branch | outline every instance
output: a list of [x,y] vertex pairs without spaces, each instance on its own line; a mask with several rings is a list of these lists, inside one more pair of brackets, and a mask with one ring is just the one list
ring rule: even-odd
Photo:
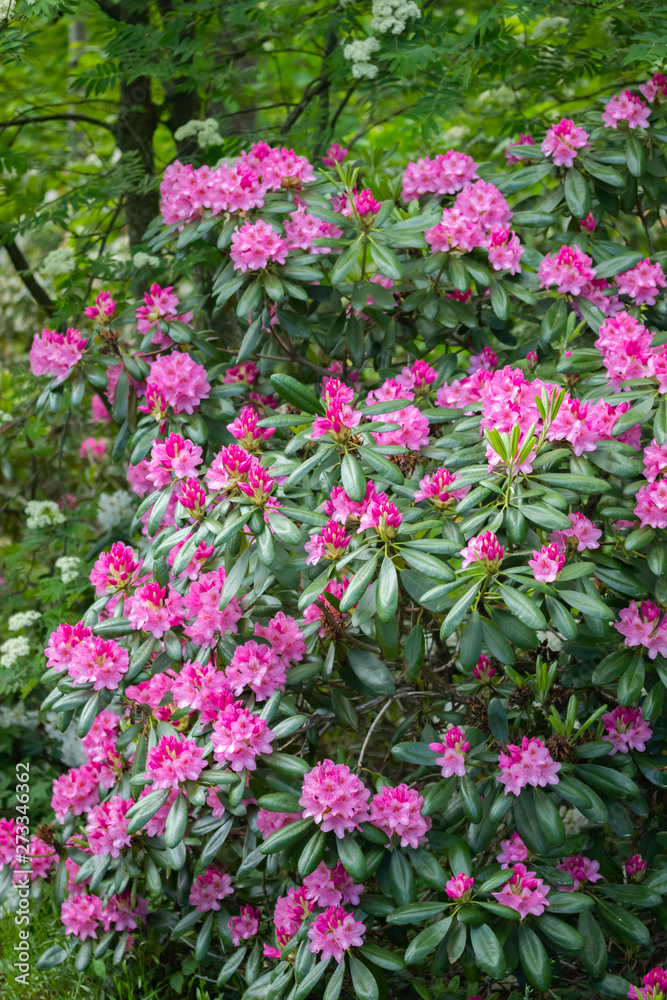
[[313,98],[319,94],[329,86],[329,79],[327,77],[311,81],[306,88],[302,97],[299,102],[287,118],[281,129],[281,135],[286,135],[301,115]]
[[123,19],[117,3],[113,2],[113,0],[96,0],[97,4],[101,10],[114,20],[121,22]]
[[21,118],[10,121],[0,121],[0,127],[19,127],[39,123],[53,121],[66,120],[86,122],[108,130],[113,134],[115,131],[115,127],[103,121],[89,116],[73,113],[61,113],[59,114],[47,115],[24,119]]
[[45,290],[37,281],[31,271],[28,261],[16,243],[12,241],[4,247],[21,280],[35,302],[46,312],[49,317],[53,316],[55,312],[55,305]]

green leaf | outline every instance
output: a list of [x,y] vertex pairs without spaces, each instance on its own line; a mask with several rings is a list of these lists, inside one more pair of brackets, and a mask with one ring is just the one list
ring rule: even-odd
[[566,202],[568,207],[576,219],[580,220],[584,218],[590,210],[591,206],[591,201],[587,183],[584,177],[576,168],[572,167],[566,171],[564,186],[564,190]]
[[507,715],[502,701],[499,698],[495,697],[489,701],[487,713],[489,727],[495,740],[504,745],[508,742],[509,731]]
[[363,852],[357,843],[351,835],[347,835],[342,838],[337,838],[336,843],[339,858],[344,867],[355,880],[361,881],[365,880],[367,872],[366,865]]
[[[419,903],[415,902],[401,905],[388,915],[387,922],[394,925],[404,925],[422,922],[440,914],[446,909],[446,903],[434,900],[432,901]],[[395,857],[403,857],[396,852],[392,856],[392,864]]]
[[501,980],[506,975],[507,965],[503,949],[495,933],[488,924],[470,927],[470,936],[476,963],[478,967],[489,975]]
[[584,594],[577,591],[564,590],[560,590],[559,595],[565,602],[575,609],[593,618],[606,621],[610,621],[615,617],[615,613],[599,598],[595,598],[587,594]]
[[498,280],[494,279],[491,285],[491,305],[494,312],[499,319],[504,320],[509,319],[511,312],[511,306],[509,296],[504,286]]
[[484,641],[491,655],[506,665],[512,665],[515,661],[515,656],[512,647],[505,637],[495,625],[484,617],[482,620],[482,628]]
[[[407,563],[416,570],[438,581],[449,582],[455,580],[455,575],[450,566],[428,552],[423,551],[410,544],[401,544],[400,553]],[[431,541],[426,538],[414,541]]]
[[645,422],[652,411],[654,402],[653,396],[649,394],[645,399],[639,401],[628,410],[621,414],[614,423],[611,433],[614,435],[620,435],[633,427],[637,424],[641,424]]
[[357,958],[350,954],[349,959],[352,982],[356,997],[360,1000],[378,1000],[379,996],[379,988],[376,980],[369,968]]
[[518,937],[519,955],[524,973],[529,984],[535,989],[541,992],[546,991],[551,983],[551,967],[548,956],[543,944],[533,930],[522,923],[519,927]]
[[244,290],[238,303],[236,311],[238,316],[242,318],[254,311],[259,305],[262,299],[263,287],[261,277],[257,277],[249,283]]
[[338,285],[344,280],[360,258],[362,249],[360,239],[357,239],[354,243],[345,250],[335,261],[329,276],[330,283],[334,287]]
[[604,996],[615,998],[618,1000],[625,1000],[630,990],[631,986],[629,981],[619,976],[610,974],[605,974],[593,984],[596,991]]
[[481,581],[477,581],[468,589],[462,597],[458,599],[445,618],[440,629],[440,636],[441,640],[448,638],[454,631],[462,621],[466,613],[473,603],[476,596],[481,586]]
[[383,621],[388,622],[394,619],[398,603],[399,592],[397,571],[391,557],[387,555],[383,560],[378,579],[376,594],[376,605],[379,618]]
[[298,608],[302,611],[316,601],[320,596],[324,590],[329,580],[331,570],[329,566],[313,581],[306,587],[299,597],[298,602]]
[[475,610],[471,613],[462,635],[460,649],[460,658],[462,666],[466,669],[471,669],[477,664],[482,650],[482,626],[481,617],[478,611]]
[[557,529],[562,530],[570,530],[572,526],[568,516],[560,511],[541,503],[530,503],[520,508],[522,512],[528,520],[537,526],[551,530]]
[[396,254],[385,245],[372,241],[370,245],[371,255],[379,273],[385,277],[393,279],[397,281],[401,281],[403,275],[400,261]]
[[177,796],[170,808],[165,825],[165,841],[168,847],[173,848],[177,846],[184,838],[188,820],[188,803],[185,795],[181,792]]
[[603,794],[616,798],[633,798],[639,794],[639,789],[633,781],[619,770],[613,768],[590,764],[575,764],[575,771],[584,782]]
[[546,629],[547,623],[545,618],[533,599],[519,591],[499,583],[498,589],[509,611],[532,629]]
[[368,651],[357,649],[349,649],[348,654],[348,663],[355,675],[364,686],[376,694],[385,695],[392,695],[395,690],[395,684],[391,673],[383,663],[375,655]]
[[323,859],[326,846],[326,834],[318,829],[307,842],[300,855],[297,867],[299,873],[303,878],[313,873]]
[[348,587],[344,593],[340,601],[340,611],[347,611],[357,603],[364,594],[373,578],[380,552],[376,552],[371,557],[354,575]]
[[490,608],[490,613],[495,624],[498,628],[509,641],[523,649],[536,649],[539,644],[538,638],[534,630],[527,626],[522,619],[502,609]]
[[599,887],[602,893],[623,906],[629,906],[643,908],[659,906],[662,901],[661,895],[645,885],[614,885],[605,883]]
[[280,829],[273,833],[269,837],[259,848],[260,853],[264,855],[274,854],[286,848],[291,846],[304,837],[313,827],[315,822],[310,818],[299,820]]
[[625,150],[626,159],[630,173],[635,177],[640,177],[645,172],[648,162],[647,153],[645,148],[637,136],[631,133],[626,137]]
[[594,978],[600,977],[606,968],[607,962],[607,950],[605,938],[597,922],[587,909],[580,913],[578,921],[578,930],[584,941],[584,947],[581,953],[581,962],[588,973]]
[[[365,446],[359,445],[357,449],[359,456],[366,462],[377,472],[383,476],[395,485],[403,485],[405,481],[403,475],[398,467],[388,459],[382,455],[377,453],[371,446]],[[405,402],[403,401],[392,401],[395,402]]]
[[557,845],[562,843],[565,839],[566,834],[564,825],[557,806],[552,796],[540,788],[534,788],[533,797],[536,814],[541,828],[549,843]]
[[604,902],[600,899],[596,899],[596,904],[600,915],[611,930],[627,943],[647,946],[650,942],[650,936],[648,928],[644,922],[623,908]]
[[415,964],[432,953],[446,936],[452,923],[452,917],[447,917],[421,931],[409,944],[405,953],[405,965]]
[[343,456],[341,467],[341,474],[343,486],[350,499],[356,502],[360,502],[364,500],[366,493],[366,479],[360,464],[351,454],[347,453]]
[[343,959],[337,966],[326,988],[323,996],[323,1000],[338,1000],[342,988],[345,971],[345,960]]
[[482,804],[479,792],[473,779],[467,774],[460,779],[460,787],[461,801],[465,817],[472,823],[480,823],[483,815]]
[[290,404],[308,413],[318,415],[324,414],[324,408],[321,402],[309,388],[290,376],[283,374],[275,374],[270,377],[270,381],[280,396]]
[[[400,851],[396,850],[391,855],[389,867],[390,883],[392,894],[399,907],[386,918],[395,923],[401,922],[400,914],[404,913],[408,904],[416,906],[432,905],[434,904],[416,904],[416,890],[415,881],[411,866]],[[412,922],[417,918],[413,917],[403,921],[407,923]],[[437,912],[442,912],[446,904],[441,904]],[[394,920],[398,912],[399,918]]]
[[540,473],[535,476],[537,481],[544,484],[563,489],[568,489],[588,495],[605,493],[611,491],[611,484],[605,480],[592,476],[579,475],[567,473]]
[[596,278],[609,278],[633,268],[643,260],[645,259],[645,254],[641,252],[635,251],[633,252],[616,255],[595,265],[596,274]]
[[547,937],[558,949],[570,954],[578,954],[583,950],[585,943],[581,934],[564,921],[546,913],[537,918],[536,925],[541,934]]
[[634,704],[639,698],[644,687],[645,675],[645,667],[643,655],[639,654],[633,657],[629,665],[619,678],[617,690],[617,696],[619,701],[622,706],[629,706]]
[[419,742],[402,742],[391,747],[391,754],[399,760],[421,766],[425,765],[430,766],[435,766],[435,761],[438,755],[437,752],[430,749],[428,744]]

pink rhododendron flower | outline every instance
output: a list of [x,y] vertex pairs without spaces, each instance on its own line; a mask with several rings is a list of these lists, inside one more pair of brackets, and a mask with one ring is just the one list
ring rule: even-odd
[[429,500],[437,509],[445,509],[464,497],[470,491],[470,486],[465,486],[457,489],[454,485],[459,477],[451,473],[446,468],[441,467],[431,474],[425,476],[420,480],[419,487],[414,496],[415,502],[422,500]]
[[160,489],[172,482],[172,473],[176,480],[198,475],[197,468],[202,462],[202,448],[183,438],[179,434],[174,432],[164,442],[155,441],[152,446],[148,472],[147,477],[156,489]]
[[518,152],[518,148],[523,145],[529,145],[534,146],[536,141],[528,134],[520,133],[519,140],[515,143],[509,144],[505,149],[505,154],[508,165],[514,165],[526,158]]
[[252,453],[258,452],[261,448],[262,443],[275,433],[275,428],[262,428],[257,426],[260,418],[253,406],[245,406],[233,422],[227,425],[227,429],[239,442],[240,448]]
[[137,308],[136,312],[137,328],[141,334],[146,335],[151,329],[155,328],[155,334],[152,341],[154,345],[166,347],[171,346],[172,342],[170,338],[160,330],[160,322],[163,321],[167,323],[175,320],[190,325],[193,317],[193,312],[178,315],[179,298],[172,292],[173,286],[162,288],[155,282],[151,287],[149,292],[144,293],[144,305]]
[[328,166],[334,166],[336,162],[341,162],[348,156],[348,149],[342,147],[337,143],[334,142],[328,150],[322,160],[323,163]]
[[497,571],[503,559],[504,549],[493,532],[487,531],[481,535],[472,537],[461,551],[463,557],[462,570],[478,562],[489,572]]
[[194,620],[184,628],[185,634],[196,643],[212,645],[216,642],[218,637],[228,632],[236,633],[237,623],[242,614],[237,598],[233,596],[222,610],[219,606],[222,589],[226,580],[226,575],[223,566],[202,574],[190,586],[182,600],[186,610],[186,616]]
[[267,839],[270,835],[283,827],[303,818],[302,813],[298,812],[289,813],[279,812],[273,812],[260,808],[257,814],[257,826],[264,839]]
[[627,294],[633,299],[637,305],[654,305],[660,288],[664,288],[667,284],[663,270],[659,263],[651,264],[650,259],[647,258],[631,269],[617,275],[615,279],[618,285],[620,294]]
[[129,667],[129,653],[112,639],[105,640],[100,635],[77,644],[73,649],[67,671],[76,684],[93,682],[94,690],[110,689],[115,690]]
[[542,879],[537,878],[535,872],[529,872],[523,864],[517,863],[513,867],[511,876],[499,892],[492,892],[491,895],[501,904],[511,907],[519,913],[521,921],[528,915],[539,916],[550,905],[547,896],[549,890],[545,885]]
[[437,379],[438,375],[437,371],[426,362],[422,360],[417,360],[410,365],[404,366],[400,374],[396,376],[396,382],[404,389],[415,394],[423,395],[427,394],[432,383]]
[[192,414],[202,400],[208,398],[210,390],[205,368],[194,360],[189,354],[175,349],[171,354],[162,356],[153,362],[147,381],[147,389],[152,386],[160,394],[176,414],[183,413]]
[[61,908],[61,920],[65,927],[65,934],[77,936],[82,942],[89,938],[97,939],[97,927],[103,916],[103,906],[102,901],[99,897],[92,895],[70,895],[63,901]]
[[532,570],[536,581],[550,583],[557,579],[565,564],[565,555],[556,542],[541,546],[541,550],[533,550],[533,558],[527,561]]
[[106,453],[107,441],[105,438],[101,438],[87,437],[81,443],[79,449],[79,456],[86,459],[91,462],[97,459],[103,459]]
[[288,888],[286,896],[277,897],[273,919],[278,949],[265,944],[264,951],[264,956],[280,959],[282,950],[298,932],[306,916],[316,908],[316,904],[308,900],[305,887],[300,887],[296,889]]
[[405,399],[406,403],[405,408],[386,414],[376,414],[371,416],[371,422],[392,423],[398,425],[396,429],[372,434],[378,446],[397,445],[410,450],[417,450],[429,443],[429,427],[428,420],[415,405],[409,405],[414,398],[414,394],[395,379],[387,379],[381,387],[368,393],[366,400],[367,406],[382,402]]
[[232,235],[230,255],[234,266],[234,270],[244,273],[249,269],[254,271],[266,268],[271,263],[285,264],[289,250],[288,243],[269,225],[261,219],[253,224],[247,221],[241,228],[237,227]]
[[102,917],[105,931],[109,931],[113,927],[117,932],[121,933],[126,930],[133,930],[139,927],[140,923],[144,923],[150,910],[148,900],[140,896],[136,896],[134,906],[132,902],[132,893],[129,888],[124,890],[122,894],[113,894],[109,899],[104,908]]
[[568,544],[580,552],[599,548],[599,540],[603,533],[581,511],[568,514],[572,528],[563,530],[557,529],[549,535],[550,540],[564,547]]
[[304,777],[301,796],[299,802],[304,810],[304,818],[311,816],[324,832],[334,831],[339,840],[347,833],[359,828],[359,824],[368,820],[369,816],[367,803],[370,793],[358,777],[352,773],[347,765],[335,764],[328,758],[315,765]]
[[476,247],[484,246],[485,240],[485,231],[483,227],[478,221],[469,219],[459,207],[444,209],[442,218],[439,223],[425,231],[424,235],[426,240],[433,252],[447,252],[451,250],[465,252],[469,252]]
[[250,640],[237,647],[225,672],[225,676],[234,694],[240,695],[245,687],[249,687],[255,695],[256,701],[262,702],[279,690],[284,692],[286,679],[285,663],[279,658],[270,646],[257,644],[254,640]]
[[250,771],[255,770],[257,766],[256,758],[260,754],[270,754],[272,750],[271,744],[275,736],[268,727],[266,721],[254,715],[239,703],[233,703],[218,714],[213,724],[213,731],[210,737],[214,747],[214,756],[218,763],[230,762],[232,771],[238,772],[245,768]]
[[519,795],[522,788],[527,785],[544,787],[549,784],[558,784],[557,772],[561,769],[561,764],[553,760],[542,739],[524,737],[520,746],[509,744],[506,749],[508,753],[500,752],[498,760],[501,774],[498,780],[505,785],[505,794]]
[[497,672],[496,668],[491,667],[489,657],[484,654],[481,654],[476,665],[472,670],[472,674],[482,683],[489,683],[491,679]]
[[[31,882],[39,878],[47,878],[50,874],[52,869],[58,865],[59,857],[54,847],[46,843],[37,835],[33,835],[30,839],[26,855],[21,854],[21,862],[27,864],[30,868],[15,867],[14,880],[19,879],[23,873],[27,873]],[[0,825],[0,862],[3,855],[3,833]],[[13,854],[8,860],[11,864],[14,860]],[[0,820],[1,824],[6,821]]]
[[591,281],[595,276],[592,259],[574,244],[572,246],[562,245],[557,254],[547,254],[539,265],[540,287],[557,286],[556,290],[562,294],[568,293],[574,295],[580,295],[587,282]]
[[576,126],[572,120],[562,119],[558,123],[550,127],[540,147],[545,155],[553,157],[554,163],[558,166],[572,167],[578,150],[591,147],[588,141],[589,135],[582,127]]
[[514,832],[510,838],[501,841],[501,851],[495,858],[501,863],[501,867],[505,869],[518,862],[522,862],[526,860],[528,856],[528,849],[519,834]]
[[[313,167],[305,157],[296,155],[292,149],[267,147],[268,152],[262,150],[259,168],[263,180],[271,190],[289,189],[299,189],[314,179],[314,172]],[[254,144],[253,151],[257,149],[262,144]]]
[[161,702],[170,691],[177,675],[171,670],[161,673],[155,674],[151,678],[136,685],[130,685],[125,690],[125,696],[140,705],[145,705],[151,709],[154,718],[164,721],[168,721],[176,707],[174,702],[161,706]]
[[104,324],[112,317],[116,310],[116,302],[112,297],[110,292],[102,290],[97,295],[93,306],[85,307],[84,312],[88,318],[99,321]]
[[602,715],[602,721],[605,727],[606,731],[602,739],[610,742],[613,746],[608,755],[612,756],[618,752],[627,753],[631,750],[644,751],[647,742],[653,734],[652,729],[644,719],[640,708],[633,709],[618,705],[612,712]]
[[648,482],[651,483],[655,481],[661,473],[667,469],[667,444],[659,445],[657,441],[653,439],[650,444],[643,449],[644,475]]
[[643,84],[638,87],[639,90],[649,103],[660,103],[659,98],[663,96],[667,96],[667,76],[661,72],[655,74]]
[[272,497],[272,493],[277,484],[266,469],[257,461],[252,464],[248,473],[248,481],[237,483],[239,491],[245,495],[256,507],[278,508],[281,504]]
[[[71,769],[66,773],[53,781],[53,792],[51,806],[59,823],[64,823],[70,814],[75,816],[89,811],[91,807],[99,801],[99,786],[104,776],[98,764],[88,763],[76,768]],[[115,779],[111,775],[111,785]]]
[[142,562],[133,548],[122,542],[115,542],[111,547],[110,551],[101,553],[98,557],[89,576],[90,583],[95,587],[95,591],[97,596],[124,590],[133,585],[142,566]]
[[509,227],[493,226],[485,242],[489,253],[489,262],[494,270],[509,270],[510,274],[521,273],[520,261],[524,251],[517,235]]
[[199,874],[191,886],[189,896],[189,903],[200,913],[220,910],[220,901],[233,892],[230,876],[213,867],[208,867],[205,871]]
[[658,654],[667,655],[667,615],[663,615],[661,608],[649,600],[642,600],[639,605],[633,599],[627,608],[621,610],[619,614],[620,622],[613,623],[613,627],[625,638],[625,645],[630,647],[641,646],[646,647],[650,659],[655,659]]
[[377,494],[373,483],[370,479],[366,485],[366,496],[361,502],[352,501],[345,491],[343,486],[334,486],[330,494],[330,498],[323,503],[323,512],[334,520],[344,525],[350,520],[358,523],[372,501],[387,501],[386,493]]
[[306,648],[305,639],[294,618],[285,615],[281,610],[264,626],[259,623],[255,623],[254,634],[268,640],[275,654],[282,659],[286,666],[302,661]]
[[357,906],[360,901],[360,897],[364,890],[364,884],[355,884],[353,879],[339,861],[333,869],[328,868],[322,861],[313,872],[304,878],[305,897],[319,907],[335,906],[351,904]]
[[162,588],[156,581],[152,581],[139,588],[126,602],[126,613],[134,629],[148,632],[157,638],[161,638],[171,627],[181,625],[185,611],[183,599],[179,593],[170,586]]
[[[225,708],[235,700],[224,672],[216,669],[212,660],[205,664],[189,660],[184,663],[179,672],[170,683],[171,692],[177,708],[190,708],[201,711],[202,722],[211,721],[216,717],[217,711]],[[209,717],[210,710],[214,714]]]
[[197,480],[192,478],[182,482],[178,499],[182,507],[189,512],[192,518],[200,520],[205,516],[207,503],[206,492],[203,486]]
[[646,485],[640,488],[636,495],[636,504],[634,512],[638,517],[641,527],[648,526],[655,528],[662,528],[667,527],[667,480],[660,480]]
[[470,156],[449,149],[445,154],[439,154],[432,160],[427,157],[421,158],[415,162],[409,162],[403,175],[402,200],[407,201],[414,200],[425,194],[434,194],[438,195],[453,194],[459,191],[467,184],[477,179],[476,169],[477,165]]
[[427,840],[426,834],[432,825],[430,818],[421,816],[423,797],[414,789],[409,788],[405,783],[395,787],[383,786],[370,802],[370,822],[385,832],[391,841],[394,834],[399,835],[401,848],[409,846],[415,849]]
[[0,818],[0,864],[2,867],[15,861],[17,840],[16,824],[14,818]]
[[177,788],[181,782],[188,780],[196,781],[201,773],[207,765],[203,757],[203,751],[194,741],[181,736],[168,735],[160,738],[156,746],[148,750],[146,762],[146,772],[152,779],[152,790],[171,788]]
[[339,238],[344,231],[331,223],[323,221],[307,211],[303,204],[293,212],[283,223],[289,249],[296,248],[316,254],[328,254],[332,251],[330,247],[313,245],[315,240],[326,238]]
[[64,335],[47,329],[43,329],[41,335],[37,334],[33,340],[30,352],[30,363],[33,374],[37,377],[47,375],[55,379],[57,383],[63,382],[82,358],[87,347],[87,338],[82,337],[78,330],[69,327]]
[[376,498],[371,500],[365,512],[361,515],[357,534],[368,529],[375,529],[383,540],[394,538],[402,521],[402,514],[394,504],[384,499]]
[[627,994],[628,1000],[663,1000],[667,994],[667,968],[655,967],[642,977],[643,986],[639,987],[632,985]]
[[474,879],[465,875],[464,872],[450,878],[446,883],[445,890],[448,896],[452,899],[460,900],[467,897],[474,883]]
[[228,925],[234,946],[237,947],[242,940],[248,940],[255,936],[258,932],[261,913],[259,909],[255,909],[250,905],[241,906],[239,915],[230,918]]
[[442,777],[450,777],[456,775],[463,777],[465,773],[465,754],[470,748],[470,744],[465,738],[465,733],[459,727],[453,726],[446,733],[442,743],[430,743],[429,748],[443,756],[436,758],[435,763],[442,767]]
[[481,352],[477,355],[471,354],[470,359],[470,364],[467,373],[471,375],[481,369],[492,370],[496,367],[498,359],[496,352],[488,345],[485,345]]
[[304,547],[308,555],[306,562],[309,565],[315,565],[322,559],[333,561],[339,558],[345,551],[350,541],[351,536],[346,536],[343,526],[331,519],[322,529],[321,532],[311,535]]
[[119,858],[122,848],[130,846],[131,838],[127,830],[128,824],[126,814],[133,804],[133,799],[123,799],[120,795],[116,795],[107,801],[93,807],[88,814],[86,828],[86,834],[90,851],[95,855],[109,855],[114,858]]
[[580,227],[590,232],[594,231],[596,227],[596,221],[591,211],[589,211],[585,217],[579,221]]
[[569,887],[558,886],[558,890],[562,892],[571,892],[578,891],[581,886],[587,882],[595,882],[601,879],[603,876],[599,874],[599,863],[581,855],[576,855],[565,858],[563,862],[555,867],[566,872],[572,876],[574,880],[573,886]]
[[602,121],[609,128],[616,129],[621,122],[627,123],[628,128],[633,129],[640,127],[644,128],[648,127],[648,120],[651,110],[641,98],[627,90],[615,96],[605,105],[605,109],[602,115]]
[[89,761],[100,762],[107,760],[107,745],[115,742],[117,735],[120,721],[120,717],[109,709],[105,707],[96,717],[90,729],[82,741],[82,745]]
[[360,947],[363,943],[363,936],[365,932],[365,925],[361,922],[355,920],[353,914],[341,907],[331,906],[317,916],[308,931],[308,936],[310,940],[309,950],[313,953],[317,954],[321,953],[323,959],[332,956],[339,965],[345,953],[350,947]]
[[457,196],[455,203],[455,208],[461,211],[464,217],[468,222],[480,224],[484,230],[507,226],[513,214],[506,200],[498,188],[484,180],[479,180],[464,187]]
[[248,473],[255,460],[253,455],[240,446],[234,444],[222,449],[214,458],[209,469],[205,472],[204,477],[209,487],[214,490],[234,490],[240,481],[247,481]]
[[92,629],[80,622],[72,626],[66,623],[60,624],[56,630],[51,633],[47,646],[44,650],[48,668],[55,668],[59,674],[68,668],[71,662],[74,648],[82,642],[92,640],[93,636]]
[[647,863],[640,854],[636,853],[629,857],[626,861],[624,867],[625,873],[628,879],[632,882],[641,882],[645,875],[647,868]]
[[374,198],[370,189],[364,189],[354,197],[354,209],[363,221],[368,221],[377,214],[382,204]]
[[359,425],[362,417],[361,411],[353,409],[351,405],[354,394],[353,389],[334,378],[327,378],[323,386],[322,397],[326,412],[324,416],[317,415],[313,424],[312,438],[316,439],[328,434],[338,443],[343,443],[349,439],[351,429]]

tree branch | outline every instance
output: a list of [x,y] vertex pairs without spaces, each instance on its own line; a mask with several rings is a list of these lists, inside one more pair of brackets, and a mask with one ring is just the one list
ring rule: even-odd
[[97,4],[101,10],[113,19],[119,22],[123,21],[119,7],[119,5],[111,0],[96,0]]
[[45,290],[38,282],[32,273],[27,259],[16,243],[12,241],[4,247],[21,280],[35,302],[46,312],[49,317],[53,316],[55,312],[55,305]]
[[52,121],[66,120],[86,122],[105,129],[113,133],[115,132],[114,126],[103,121],[89,116],[73,113],[62,113],[23,119],[22,118],[9,121],[0,121],[0,127],[15,127]]

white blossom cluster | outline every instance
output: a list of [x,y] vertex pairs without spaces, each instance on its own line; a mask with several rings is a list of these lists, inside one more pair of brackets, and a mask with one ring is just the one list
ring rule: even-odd
[[42,262],[39,270],[42,275],[46,277],[55,277],[72,273],[76,267],[76,263],[73,250],[69,247],[60,247],[48,253]]
[[223,139],[219,132],[218,124],[214,118],[208,118],[204,120],[191,120],[174,132],[174,138],[178,141],[191,137],[195,137],[200,148],[205,148],[211,146],[222,144]]
[[531,40],[536,41],[541,39],[555,31],[568,27],[569,23],[568,18],[556,16],[554,17],[546,17],[537,22],[531,33]]
[[573,836],[577,834],[582,830],[592,825],[590,821],[575,807],[569,807],[561,806],[559,810],[565,828],[566,836]]
[[378,51],[382,47],[377,39],[370,37],[364,40],[351,42],[345,45],[344,50],[344,55],[352,64],[351,68],[353,77],[359,79],[364,77],[372,79],[378,74],[378,67],[372,63],[370,58],[374,52]]
[[22,635],[9,639],[0,645],[0,668],[8,669],[14,666],[18,660],[24,658],[30,654],[30,644],[28,639]]
[[26,525],[28,529],[37,529],[59,524],[64,522],[65,518],[55,502],[51,501],[43,501],[31,500],[26,504],[25,511],[27,520]]
[[22,612],[18,612],[8,618],[7,625],[8,630],[15,632],[30,626],[42,617],[39,611],[32,610]]
[[56,559],[55,568],[59,571],[62,582],[66,584],[75,581],[79,575],[79,566],[81,561],[79,557],[72,557],[64,556]]
[[373,0],[371,27],[382,34],[390,32],[396,35],[404,32],[408,18],[421,18],[421,12],[416,3],[411,0]]
[[133,494],[124,490],[118,490],[111,494],[104,492],[100,494],[97,513],[97,520],[101,527],[107,531],[122,525],[133,516],[135,507],[135,498]]
[[141,251],[138,251],[133,255],[132,260],[134,267],[139,268],[147,266],[154,267],[158,267],[160,263],[159,258]]
[[76,724],[70,725],[64,733],[59,730],[59,714],[54,712],[48,712],[43,721],[44,728],[49,739],[58,744],[58,755],[67,767],[77,767],[86,763],[87,759],[81,740],[78,736]]

